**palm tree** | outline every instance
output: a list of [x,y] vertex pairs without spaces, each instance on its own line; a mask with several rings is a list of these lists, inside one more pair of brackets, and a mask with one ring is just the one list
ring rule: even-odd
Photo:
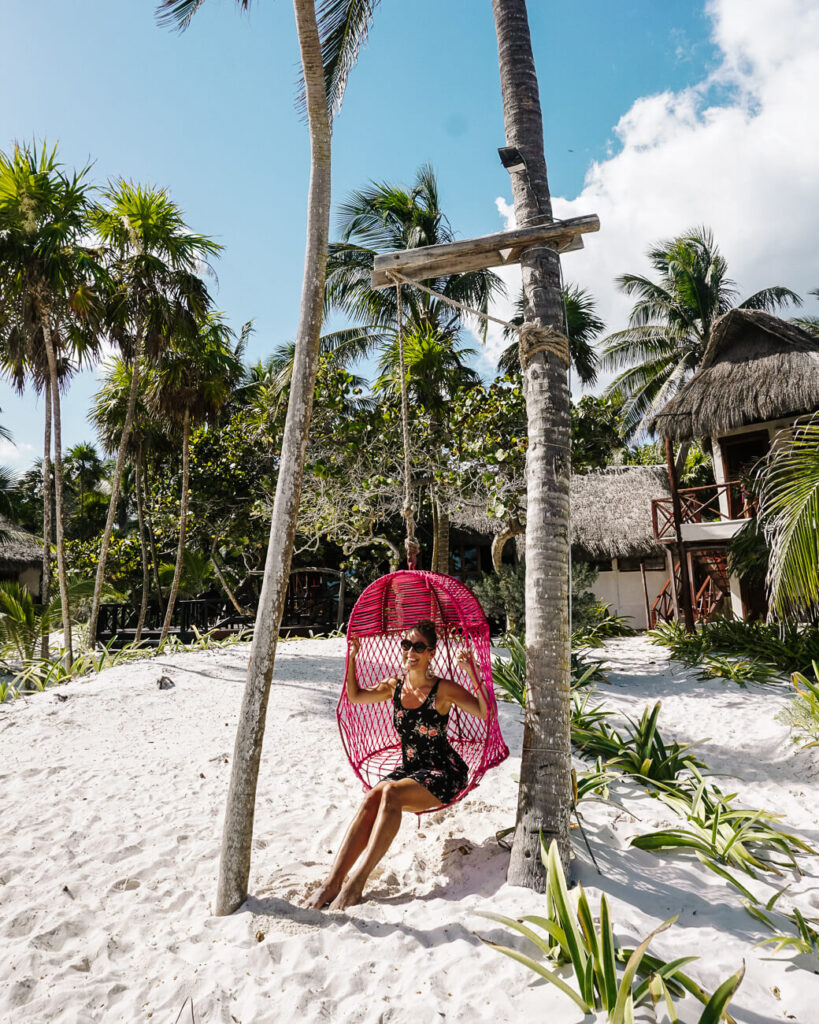
[[109,185],[102,195],[107,206],[98,210],[93,223],[98,234],[110,251],[116,287],[109,311],[112,326],[110,332],[124,360],[131,365],[131,385],[111,485],[109,509],[101,544],[89,624],[89,645],[96,643],[97,625],[108,551],[116,517],[117,507],[144,362],[154,363],[167,346],[169,338],[194,337],[198,323],[210,308],[210,297],[200,274],[208,258],[217,254],[222,246],[207,237],[189,232],[180,210],[164,189],[135,185],[121,179]]
[[[458,392],[478,386],[481,382],[480,376],[463,361],[476,354],[475,350],[461,345],[457,335],[453,337],[438,330],[431,324],[420,325],[404,338],[404,364],[408,397],[412,405],[411,416],[427,419],[431,446],[434,453],[452,450],[452,441],[449,420],[450,402]],[[433,550],[431,562],[434,571],[449,573],[450,551],[449,541],[450,525],[445,494],[445,485],[433,471],[430,487],[433,516]],[[378,366],[379,374],[373,390],[398,404],[401,394],[401,374],[397,337],[382,351]]]
[[64,466],[68,480],[78,490],[78,507],[81,515],[84,506],[86,493],[94,488],[104,478],[105,466],[93,444],[87,443],[78,443],[67,450],[64,461]]
[[[146,470],[145,452],[147,448],[155,446],[161,429],[152,418],[145,401],[145,378],[138,392],[128,439],[127,457],[134,470],[134,488],[136,497],[138,529],[140,541],[142,572],[142,592],[135,639],[139,643],[144,626],[150,593],[150,565],[152,565],[159,606],[164,611],[162,592],[158,571],[159,565],[145,478]],[[93,399],[89,418],[105,451],[111,453],[118,450],[127,416],[132,386],[133,366],[116,356],[105,365],[100,386]],[[146,529],[151,548],[151,558],[149,561]]]
[[[795,324],[814,336],[819,336],[819,316],[806,314],[802,316],[791,318],[791,322]],[[811,289],[808,294],[819,299],[819,289]]]
[[637,297],[627,329],[607,336],[601,362],[603,370],[622,370],[606,389],[606,394],[617,394],[623,397],[624,430],[629,437],[641,434],[649,418],[663,407],[685,381],[705,363],[713,325],[718,317],[735,307],[773,311],[789,303],[801,305],[800,296],[783,286],[766,287],[737,304],[738,291],[735,283],[727,277],[727,264],[707,227],[697,227],[674,239],[661,242],[648,251],[647,256],[658,277],[656,282],[642,275],[624,274],[617,281],[623,293]]
[[815,619],[819,611],[819,489],[819,417],[815,416],[808,423],[780,432],[755,479],[759,500],[759,518],[770,549],[767,578],[770,606],[778,617],[803,616]]
[[183,339],[168,349],[150,374],[147,391],[148,401],[157,414],[181,427],[182,439],[182,474],[180,504],[180,525],[176,566],[167,604],[160,642],[166,638],[169,632],[183,568],[189,493],[190,434],[193,427],[213,420],[229,400],[234,386],[242,376],[243,369],[241,361],[243,339],[233,344],[234,334],[224,322],[221,314],[211,314],[201,323],[196,339]]
[[[597,314],[595,300],[588,291],[577,285],[567,285],[563,289],[566,328],[572,365],[583,385],[592,386],[596,384],[599,358],[593,346],[593,340],[606,326]],[[498,361],[498,370],[503,373],[520,372],[521,367],[518,342],[514,341],[502,353]],[[524,301],[521,293],[515,305],[515,314],[510,323],[520,327],[524,321]],[[504,337],[510,338],[514,333],[512,327],[504,329]]]
[[[433,168],[428,163],[420,167],[410,190],[388,183],[374,183],[351,193],[338,210],[342,242],[331,243],[328,261],[326,293],[326,308],[341,311],[360,325],[323,336],[321,348],[335,360],[346,363],[379,349],[383,354],[381,370],[391,364],[393,376],[398,372],[398,299],[395,288],[373,289],[369,280],[376,254],[452,241],[455,235],[440,206],[437,182]],[[407,285],[401,287],[401,314],[407,338],[426,345],[426,362],[436,349],[436,368],[443,369],[444,350],[455,345],[465,326],[463,312],[420,289]],[[504,291],[503,283],[495,273],[485,269],[421,282],[426,287],[460,303],[486,312],[491,297]],[[433,493],[433,515],[436,526],[432,569],[445,573],[449,571],[449,522],[442,493]],[[486,321],[477,324],[478,333],[485,339]],[[443,411],[438,394],[434,401],[438,403],[440,424]],[[461,375],[461,382],[466,385],[469,379]]]
[[[323,0],[318,16],[314,0],[294,0],[303,82],[303,101],[310,133],[311,167],[308,201],[307,242],[295,360],[288,405],[264,577],[237,737],[227,804],[216,907],[216,914],[230,913],[246,899],[249,874],[256,786],[264,731],[264,721],[278,635],[288,584],[318,361],[328,243],[331,194],[331,114],[341,103],[347,78],[366,33],[377,0]],[[204,0],[163,0],[159,8],[165,18],[184,29]],[[236,0],[246,10],[249,0]]]
[[[509,881],[543,891],[546,879],[540,863],[540,840],[557,841],[565,869],[570,857],[569,822],[571,790],[571,756],[569,730],[569,551],[568,534],[571,420],[566,364],[553,349],[533,352],[524,362],[523,381],[526,398],[528,443],[527,464],[526,583],[525,597],[527,701],[515,836],[508,876]],[[507,145],[516,147],[525,158],[525,168],[511,173],[515,216],[518,225],[552,215],[543,143],[541,111],[525,0],[493,0]],[[524,251],[521,257],[526,324],[563,333],[563,308],[559,256],[547,246]]]
[[[5,311],[0,320],[10,331],[4,347],[25,351],[28,371],[47,383],[46,396],[53,431],[58,571],[67,666],[74,662],[64,545],[63,516],[63,481],[60,392],[62,361],[79,360],[97,344],[92,322],[98,306],[94,288],[104,277],[95,252],[80,243],[87,234],[92,209],[88,167],[69,176],[57,161],[56,149],[15,146],[10,157],[0,152],[0,293]],[[49,472],[48,457],[44,461],[44,474]]]

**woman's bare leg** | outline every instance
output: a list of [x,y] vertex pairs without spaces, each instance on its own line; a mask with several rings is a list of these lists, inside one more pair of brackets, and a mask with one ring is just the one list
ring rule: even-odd
[[320,909],[336,898],[347,875],[355,862],[368,845],[372,829],[377,817],[382,799],[381,783],[366,795],[350,824],[327,879],[311,895],[304,905],[308,907]]
[[381,788],[381,801],[376,820],[371,829],[369,841],[360,862],[350,875],[331,904],[331,909],[343,910],[360,902],[369,875],[388,849],[399,829],[403,812],[414,812],[426,810],[439,806],[440,802],[424,787],[412,779],[404,779],[396,782],[385,782]]

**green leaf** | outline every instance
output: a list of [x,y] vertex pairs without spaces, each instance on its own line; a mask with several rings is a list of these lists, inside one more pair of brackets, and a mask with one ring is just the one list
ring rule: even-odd
[[554,972],[546,968],[537,962],[513,949],[482,939],[481,940],[485,945],[500,952],[525,966],[555,986],[574,1001],[584,1014],[591,1014],[591,1009],[575,991]]
[[719,986],[707,1003],[699,1019],[698,1024],[718,1024],[727,1006],[744,977],[745,967],[743,962],[743,967]]
[[656,935],[669,928],[677,919],[677,914],[664,922],[650,933],[633,952],[627,963],[620,983],[617,1001],[613,1012],[610,1016],[611,1024],[625,1024],[625,1010],[627,1001],[631,999],[631,994],[634,978],[641,961],[650,943]]

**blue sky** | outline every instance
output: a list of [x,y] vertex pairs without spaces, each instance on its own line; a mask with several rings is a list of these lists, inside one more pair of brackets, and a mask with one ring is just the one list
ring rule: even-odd
[[[0,149],[34,137],[59,143],[62,160],[75,167],[93,159],[96,179],[118,176],[165,185],[184,210],[191,229],[213,236],[226,247],[217,268],[216,304],[236,325],[255,317],[257,331],[248,354],[260,358],[294,334],[301,284],[308,149],[306,130],[294,108],[298,52],[291,4],[284,0],[257,0],[249,16],[240,14],[232,0],[209,0],[182,36],[156,25],[152,0],[85,0],[78,4],[58,0],[4,0],[0,63]],[[609,0],[578,0],[571,4],[529,0],[530,20],[541,89],[552,192],[570,203],[594,202],[620,210],[648,191],[642,184],[611,195],[624,158],[657,155],[669,132],[708,131],[710,111],[738,111],[753,123],[752,97],[736,97],[744,89],[734,56],[749,58],[732,0],[613,3]],[[512,197],[495,149],[504,142],[494,31],[490,0],[382,0],[370,39],[351,78],[334,134],[334,199],[369,179],[409,182],[417,165],[429,159],[438,172],[444,208],[459,236],[496,231],[503,223],[496,201]],[[639,253],[666,230],[661,215],[635,226],[638,239],[599,236],[586,242],[598,257],[573,256],[583,282],[599,295],[608,321],[623,313],[612,296],[610,268],[633,269]],[[18,450],[2,449],[0,461],[24,469],[41,449],[41,411],[32,396],[19,401],[0,383],[1,420],[14,434]],[[84,415],[96,382],[92,372],[77,378],[65,400],[65,445],[93,437]],[[768,282],[815,288],[819,282],[780,280],[781,262],[757,268]],[[680,213],[678,231],[707,218],[709,210],[693,202]],[[676,183],[654,180],[657,210],[666,211]],[[778,21],[797,16],[804,0],[780,0]],[[746,10],[771,7],[769,0],[747,0]]]

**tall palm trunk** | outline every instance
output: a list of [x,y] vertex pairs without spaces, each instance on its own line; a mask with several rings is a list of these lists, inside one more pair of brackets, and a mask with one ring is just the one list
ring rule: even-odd
[[433,494],[435,539],[434,544],[434,560],[433,567],[434,571],[444,574],[449,574],[450,552],[450,521],[445,507],[436,490]]
[[100,604],[105,575],[105,568],[116,516],[129,439],[134,419],[139,385],[140,364],[142,348],[142,325],[138,324],[137,328],[128,403],[113,476],[111,482],[111,491],[107,516],[100,550],[89,624],[89,647],[93,648],[96,642]]
[[220,566],[217,554],[218,538],[215,537],[212,542],[210,556],[213,567],[219,581],[226,595],[236,611],[240,615],[245,615],[246,611],[239,603],[234,592],[230,586]]
[[331,131],[314,0],[294,0],[310,132],[311,168],[308,202],[306,253],[300,313],[290,391],[262,590],[236,739],[224,826],[216,909],[218,915],[232,913],[247,897],[256,791],[270,685],[293,548],[317,368],[328,247],[331,192]]
[[149,560],[147,547],[143,498],[143,476],[142,472],[143,454],[143,443],[140,438],[136,466],[136,491],[138,524],[141,554],[142,572],[142,591],[139,615],[135,638],[135,642],[140,642],[146,617],[150,586]]
[[151,563],[160,614],[164,616],[165,605],[158,571],[159,563],[155,534],[153,524],[150,478],[148,464],[143,458],[143,471],[145,483],[144,497],[145,501],[145,516],[151,552]]
[[187,512],[188,508],[189,472],[190,422],[190,411],[186,408],[183,419],[182,482],[181,488],[179,537],[175,569],[161,634],[160,643],[167,638],[170,628],[181,577],[185,547]]
[[47,308],[42,315],[42,325],[49,372],[52,413],[52,424],[54,444],[54,484],[56,504],[55,521],[56,525],[58,576],[64,637],[66,666],[69,670],[73,663],[73,645],[65,559],[63,520],[63,479],[60,400],[56,357]]
[[[547,350],[523,360],[528,429],[527,480],[526,591],[527,698],[516,827],[508,880],[543,892],[546,877],[539,856],[541,831],[547,843],[556,838],[564,866],[568,868],[571,765],[569,722],[569,676],[570,646],[568,610],[570,435],[570,406],[566,367],[558,356]],[[543,145],[541,110],[525,0],[493,0],[507,145],[517,147],[525,157],[526,171],[511,174],[516,222],[521,228],[539,217],[552,217]],[[560,269],[558,253],[548,247],[535,247],[521,254],[526,322],[563,333]]]
[[[49,601],[51,585],[51,534],[52,530],[51,505],[52,484],[51,479],[51,442],[52,424],[51,385],[48,379],[44,386],[45,402],[45,416],[43,470],[43,543],[42,576],[40,598],[43,609],[47,607]],[[50,638],[47,628],[41,636],[41,658],[48,660],[50,653]]]

